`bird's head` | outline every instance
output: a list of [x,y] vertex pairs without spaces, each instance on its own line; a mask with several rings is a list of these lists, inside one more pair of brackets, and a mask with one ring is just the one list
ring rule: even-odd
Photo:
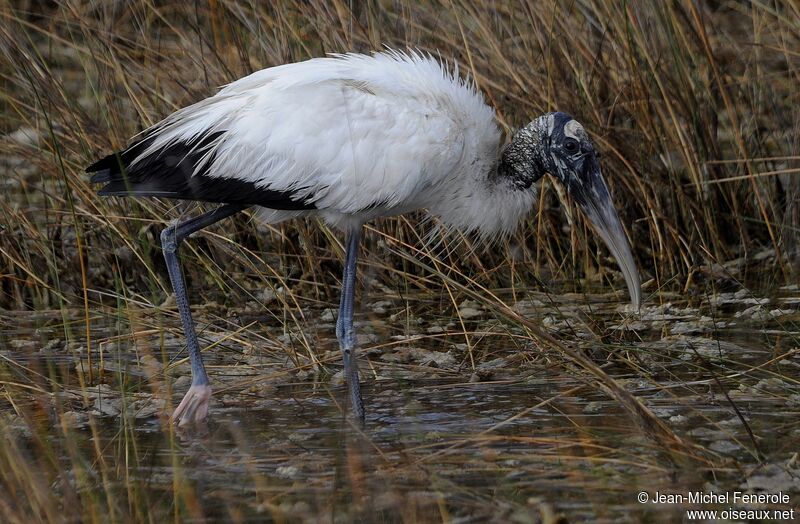
[[633,306],[638,311],[641,299],[640,280],[628,241],[616,212],[600,168],[596,152],[583,126],[566,113],[555,112],[541,116],[517,132],[512,141],[503,151],[498,169],[498,175],[508,177],[519,189],[526,189],[547,172],[558,180],[587,216],[619,264],[627,284]]

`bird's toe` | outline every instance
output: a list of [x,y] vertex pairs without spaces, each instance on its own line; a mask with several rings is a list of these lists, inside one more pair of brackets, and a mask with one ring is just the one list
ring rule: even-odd
[[202,423],[207,418],[212,389],[209,385],[192,385],[181,402],[175,410],[172,417],[172,421],[177,421],[178,425],[182,427],[191,424]]

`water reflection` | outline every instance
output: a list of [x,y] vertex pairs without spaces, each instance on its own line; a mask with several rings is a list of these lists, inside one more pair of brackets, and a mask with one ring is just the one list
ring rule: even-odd
[[[637,492],[748,489],[797,491],[797,447],[800,442],[800,400],[797,290],[780,290],[766,302],[721,294],[696,306],[668,296],[631,318],[606,296],[590,296],[554,305],[532,294],[515,305],[526,317],[539,318],[550,333],[584,351],[682,437],[702,446],[710,462],[677,467],[664,449],[646,435],[628,413],[555,352],[533,345],[520,329],[480,311],[465,322],[472,337],[466,345],[463,333],[435,318],[410,333],[404,321],[361,324],[373,337],[362,353],[367,422],[362,428],[344,416],[344,390],[301,351],[287,359],[284,349],[263,345],[265,325],[238,335],[242,342],[224,342],[207,355],[215,388],[211,420],[205,428],[178,429],[164,415],[187,387],[181,356],[181,341],[158,330],[130,341],[128,326],[93,325],[95,340],[110,340],[90,360],[76,333],[69,342],[58,342],[59,316],[18,323],[2,333],[3,436],[21,448],[7,447],[2,457],[7,471],[21,465],[52,482],[64,497],[74,496],[86,507],[106,508],[116,519],[143,514],[155,519],[311,522],[504,522],[557,521],[561,512],[572,520],[673,521],[683,517],[683,507],[639,504]],[[319,342],[318,358],[336,373],[339,359],[327,325],[313,324],[306,336]],[[225,334],[207,329],[204,337],[224,341]],[[381,301],[389,319],[392,301]],[[92,383],[86,367],[96,367]]]

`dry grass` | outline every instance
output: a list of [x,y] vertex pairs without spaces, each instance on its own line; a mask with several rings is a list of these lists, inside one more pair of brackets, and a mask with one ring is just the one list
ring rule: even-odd
[[[343,3],[312,2],[257,8],[226,2],[197,3],[193,9],[161,7],[145,1],[111,6],[65,1],[60,8],[10,7],[3,9],[3,130],[33,129],[39,141],[31,145],[3,141],[13,160],[4,183],[12,197],[2,201],[6,233],[2,238],[5,277],[0,305],[12,309],[50,307],[60,303],[81,304],[83,287],[113,289],[115,267],[123,277],[117,295],[145,294],[154,299],[165,291],[156,239],[161,222],[186,211],[170,203],[97,200],[81,169],[99,155],[125,145],[129,137],[177,108],[213,93],[216,87],[259,68],[334,52],[413,46],[459,62],[496,106],[503,126],[520,126],[533,116],[556,108],[572,113],[587,125],[603,154],[603,164],[644,274],[655,279],[650,289],[679,286],[705,266],[769,247],[784,253],[796,249],[798,186],[797,99],[798,29],[796,5],[779,2],[768,6],[723,4],[717,10],[673,3],[658,10],[598,2],[505,7],[488,3],[402,4],[399,9],[367,2],[351,10]],[[493,287],[539,279],[572,282],[576,276],[611,267],[583,221],[545,182],[540,209],[512,241],[516,262],[510,272],[508,250],[497,249],[458,261],[458,268]],[[280,253],[305,284],[321,293],[328,290],[329,273],[322,264],[337,257],[330,250],[331,234],[312,225],[293,226],[256,236],[252,225],[231,230],[230,238],[249,249]],[[413,223],[399,218],[380,225],[396,239],[417,242]],[[226,246],[219,240],[206,247],[209,258],[225,257]],[[788,278],[789,267],[776,258],[777,280]],[[206,273],[203,263],[195,257],[189,267]],[[376,276],[393,282],[392,273],[379,268]],[[576,225],[564,234],[568,215]]]
[[[107,439],[93,417],[90,426],[96,445],[120,446],[116,452],[91,448],[67,426],[47,428],[53,397],[76,395],[57,407],[58,421],[70,405],[94,403],[88,392],[103,382],[126,394],[151,389],[169,402],[169,381],[162,380],[175,361],[141,381],[111,370],[112,345],[129,341],[137,352],[164,359],[164,339],[178,332],[157,239],[164,222],[196,212],[195,206],[165,201],[98,199],[82,168],[174,110],[213,93],[218,86],[258,69],[335,52],[414,47],[459,62],[498,110],[498,119],[507,131],[555,108],[575,115],[589,129],[602,155],[603,168],[634,248],[651,304],[677,291],[695,302],[749,278],[746,269],[732,277],[721,264],[736,258],[754,259],[766,288],[797,280],[800,222],[800,9],[792,1],[624,3],[611,0],[519,3],[450,1],[442,2],[236,2],[223,0],[163,5],[146,0],[119,3],[66,1],[45,5],[35,2],[3,2],[0,8],[1,141],[0,304],[8,329],[0,344],[13,340],[19,311],[55,312],[29,327],[56,331],[81,365],[80,371],[5,362],[2,375],[5,404],[13,415],[4,425],[7,444],[0,456],[3,485],[25,501],[0,507],[7,520],[119,520],[146,521],[161,502],[141,479],[125,479],[124,465],[144,460],[132,446],[134,421],[123,421],[115,438]],[[628,300],[614,263],[575,208],[545,180],[538,209],[508,243],[487,249],[464,241],[434,252],[422,246],[415,216],[383,220],[368,233],[361,273],[365,297],[399,296],[418,313],[456,319],[471,369],[492,355],[474,348],[480,338],[456,314],[465,298],[475,300],[509,326],[500,334],[514,344],[517,336],[533,343],[530,359],[540,352],[553,352],[548,365],[578,364],[571,372],[584,383],[600,384],[643,422],[661,453],[675,457],[701,455],[581,352],[521,317],[509,305],[529,289],[583,292],[600,286],[617,289],[620,302]],[[329,360],[306,335],[308,313],[336,302],[342,250],[338,234],[311,220],[267,228],[239,218],[187,243],[181,258],[197,304],[209,304],[200,314],[213,321],[206,334],[234,347],[256,348],[272,362],[288,357],[294,367],[315,369]],[[202,501],[183,483],[176,454],[172,511],[175,520],[203,516]],[[277,521],[282,517],[264,477],[251,471],[263,508]],[[246,302],[269,317],[240,327],[229,320],[231,310]],[[278,344],[259,327],[265,323],[277,332],[302,334]],[[14,418],[27,426],[27,445],[11,438]],[[753,257],[766,249],[775,253],[763,261]],[[47,496],[54,482],[62,501]],[[446,521],[447,509],[439,503],[436,514]],[[414,521],[413,506],[399,520]],[[596,327],[604,344],[609,341],[602,325]],[[71,480],[59,475],[69,463]]]

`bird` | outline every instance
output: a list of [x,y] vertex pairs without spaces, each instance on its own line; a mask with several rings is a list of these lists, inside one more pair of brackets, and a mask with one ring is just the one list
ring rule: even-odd
[[460,74],[456,61],[450,63],[418,50],[386,49],[369,54],[353,53],[334,54],[262,69],[225,85],[214,95],[178,110],[134,137],[127,147],[104,157],[87,167],[91,183],[102,184],[98,196],[155,197],[219,204],[212,209],[190,219],[169,225],[160,233],[161,246],[181,320],[191,367],[192,384],[171,417],[180,426],[204,422],[208,416],[212,387],[202,359],[178,255],[179,247],[191,234],[248,209],[264,224],[275,224],[294,218],[316,216],[345,235],[345,256],[336,331],[353,416],[364,422],[365,414],[356,362],[357,340],[353,322],[357,256],[363,225],[372,220],[420,210],[446,227],[488,240],[512,233],[535,206],[538,181],[547,174],[555,180],[584,213],[621,268],[633,306],[637,311],[641,302],[640,279],[628,241],[601,172],[597,153],[585,128],[567,112],[544,113],[517,130],[505,142],[494,111],[470,76]]

